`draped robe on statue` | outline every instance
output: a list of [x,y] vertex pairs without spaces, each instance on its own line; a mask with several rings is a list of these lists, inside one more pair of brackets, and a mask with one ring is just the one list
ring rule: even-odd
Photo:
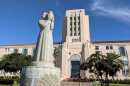
[[54,26],[54,21],[53,23],[54,20],[53,15],[49,15],[48,13],[48,15],[44,14],[43,17],[43,19],[39,20],[39,24],[41,29],[39,36],[39,38],[36,49],[37,50],[36,53],[36,59],[35,57],[36,61],[36,62],[43,61],[41,62],[48,63],[53,63],[54,58],[53,57],[53,50],[54,52],[53,47],[53,40],[52,36],[53,38],[52,34]]

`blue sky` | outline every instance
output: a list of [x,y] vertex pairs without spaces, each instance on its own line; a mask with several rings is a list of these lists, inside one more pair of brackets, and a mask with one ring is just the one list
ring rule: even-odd
[[49,10],[53,10],[55,15],[55,19],[54,38],[54,42],[58,42],[62,40],[62,28],[63,18],[65,14],[65,10],[70,9],[79,9],[81,8],[86,10],[86,14],[90,16],[90,25],[91,37],[92,41],[107,40],[130,40],[130,0],[0,0],[0,44],[19,44],[30,43],[34,43],[36,42],[39,31],[38,21],[42,13],[43,12]]

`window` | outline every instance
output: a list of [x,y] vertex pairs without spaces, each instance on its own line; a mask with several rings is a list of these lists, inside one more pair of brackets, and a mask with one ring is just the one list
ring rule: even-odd
[[99,46],[95,46],[95,50],[99,50]]
[[27,55],[28,53],[28,49],[23,49],[23,55]]
[[110,49],[113,49],[113,46],[110,46]]
[[7,48],[5,48],[5,51],[7,51]]
[[76,17],[74,17],[75,22],[76,21]]
[[112,51],[113,47],[114,46],[106,46],[106,50],[107,50],[111,49]]
[[78,35],[80,35],[80,20],[78,23],[78,33],[79,31]]
[[124,47],[120,47],[119,50],[121,56],[127,56],[126,49]]
[[106,50],[110,49],[109,48],[109,46],[106,46]]
[[9,50],[9,48],[5,48],[5,51],[8,52]]
[[70,25],[72,28],[72,21],[70,21]]
[[70,29],[70,36],[72,36],[72,26]]
[[78,32],[78,36],[80,36],[80,32]]
[[72,20],[70,20],[70,36],[72,36]]
[[70,20],[72,20],[72,17],[70,17]]
[[14,53],[18,53],[18,49],[14,49]]
[[33,51],[33,56],[34,56],[36,52],[36,48],[34,48]]
[[80,20],[78,23],[79,27],[80,25]]
[[76,32],[74,32],[74,36],[76,36]]
[[75,27],[76,26],[76,22],[74,22]]
[[129,72],[128,64],[129,62],[128,61],[128,57],[127,52],[125,48],[126,47],[119,47],[119,50],[120,56],[124,56],[122,57],[123,59],[123,67],[124,65],[122,72],[124,76],[128,76]]
[[76,36],[76,27],[74,27],[74,36]]

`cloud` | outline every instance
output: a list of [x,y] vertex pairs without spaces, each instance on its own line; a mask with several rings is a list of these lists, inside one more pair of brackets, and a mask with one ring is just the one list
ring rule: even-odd
[[124,3],[120,1],[124,1],[124,2],[128,0],[95,0],[91,6],[91,10],[95,12],[94,13],[98,14],[99,15],[108,16],[119,20],[125,22],[123,21],[128,22],[130,22],[130,8],[128,4],[129,2],[130,4],[129,0],[128,3]]

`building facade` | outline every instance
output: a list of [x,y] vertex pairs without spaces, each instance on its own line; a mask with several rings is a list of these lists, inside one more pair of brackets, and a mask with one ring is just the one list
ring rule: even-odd
[[[124,66],[122,71],[120,71],[117,78],[122,78],[120,79],[128,78],[130,74],[129,75],[130,63],[130,40],[122,41],[98,41],[92,42],[90,38],[89,20],[89,16],[87,15],[86,14],[84,9],[77,9],[75,10],[67,10],[64,19],[63,31],[62,41],[63,39],[62,43],[54,43],[54,47],[55,49],[54,53],[56,58],[56,65],[61,68],[61,79],[63,80],[69,78],[82,77],[82,78],[91,76],[91,74],[85,73],[82,71],[80,71],[80,64],[84,62],[90,55],[98,51],[99,52],[103,53],[101,54],[111,53],[115,53],[120,55],[124,63]],[[25,44],[21,45],[17,44],[19,45],[1,45],[0,48],[0,57],[2,58],[3,55],[8,54],[15,52],[18,52],[27,55],[34,55],[35,48],[35,44]]]

